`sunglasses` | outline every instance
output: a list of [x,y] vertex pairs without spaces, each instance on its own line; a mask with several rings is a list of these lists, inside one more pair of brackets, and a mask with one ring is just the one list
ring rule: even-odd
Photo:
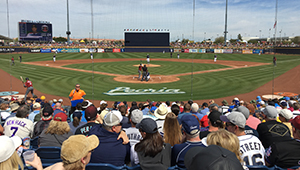
[[226,124],[226,128],[228,126],[233,126],[235,125],[229,122],[226,122],[225,126]]

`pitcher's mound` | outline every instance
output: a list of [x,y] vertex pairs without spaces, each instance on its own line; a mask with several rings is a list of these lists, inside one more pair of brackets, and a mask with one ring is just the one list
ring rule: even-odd
[[153,84],[164,83],[168,83],[178,81],[181,79],[175,76],[171,76],[155,75],[151,75],[151,76],[150,80],[146,81],[141,81],[138,77],[137,75],[131,75],[129,76],[119,76],[114,78],[115,81],[123,82],[128,83],[138,83]]

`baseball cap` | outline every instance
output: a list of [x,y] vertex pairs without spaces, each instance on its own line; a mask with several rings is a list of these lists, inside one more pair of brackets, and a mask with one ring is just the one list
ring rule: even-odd
[[115,126],[119,124],[123,120],[123,116],[122,116],[120,111],[114,110],[113,110],[109,112],[104,116],[104,120],[103,121],[106,126]]
[[287,119],[288,120],[292,119],[293,118],[293,114],[290,110],[286,109],[282,109],[281,111],[280,109],[279,115],[280,115]]
[[136,109],[132,111],[131,114],[131,121],[134,123],[140,123],[143,118],[143,112],[138,109]]
[[220,116],[220,119],[225,122],[230,122],[234,124],[235,125],[236,125],[241,128],[245,128],[246,120],[245,116],[240,112],[234,111],[230,113],[229,114]]
[[58,102],[61,102],[59,103],[63,102],[63,99],[59,99]]
[[181,118],[182,127],[185,132],[191,135],[195,135],[196,134],[200,131],[199,122],[194,116],[190,115],[183,115]]
[[45,96],[40,96],[42,97],[39,99],[44,100],[47,98]]
[[228,102],[224,99],[222,102],[222,104],[227,105],[228,105]]
[[152,106],[150,110],[151,113],[154,113],[157,108],[156,106]]
[[238,107],[233,109],[232,111],[234,111],[241,112],[245,117],[247,120],[249,117],[249,113],[250,115],[249,109],[244,106],[240,106]]
[[198,112],[199,108],[198,104],[197,103],[193,103],[191,107],[192,112]]
[[11,111],[12,112],[16,111],[19,107],[19,104],[15,103],[13,103],[10,105]]
[[37,97],[36,102],[41,102],[42,101],[39,97],[38,99]]
[[48,104],[50,103],[46,103],[44,106],[42,113],[43,118],[44,117],[48,117],[51,116],[53,112],[53,108]]
[[80,121],[80,119],[82,116],[82,115],[81,111],[77,111],[73,112],[72,116],[74,120],[74,117],[77,117]]
[[0,137],[1,144],[0,151],[0,163],[4,162],[5,161],[11,157],[16,150],[22,143],[22,141],[20,137],[16,136],[10,137],[3,135],[1,136]]
[[266,106],[264,110],[263,109],[263,114],[267,116],[269,118],[276,118],[278,114],[278,113],[277,109],[273,106]]
[[86,100],[82,102],[82,108],[85,109],[93,104],[88,100]]
[[57,113],[54,117],[53,120],[56,121],[66,122],[68,117],[65,113],[61,112]]
[[160,105],[154,112],[154,116],[158,118],[159,119],[165,119],[166,115],[167,115],[168,111],[167,107],[162,104],[160,104]]
[[198,146],[188,150],[184,158],[184,162],[185,166],[188,170],[228,170],[228,169],[233,170],[240,170],[244,169],[234,153],[226,149],[216,145],[209,145],[208,147],[204,147]]
[[287,106],[287,102],[283,101],[284,102],[280,102],[281,106],[286,107]]
[[218,120],[221,121],[220,116],[222,115],[219,111],[215,110],[214,110],[208,115],[209,121],[210,119],[211,124],[215,124]]
[[300,130],[300,115],[296,116],[291,122],[291,123],[296,129]]
[[40,108],[41,107],[40,103],[37,102],[33,104],[33,109]]
[[57,101],[57,99],[53,99],[53,102],[56,103]]
[[97,136],[96,135],[92,135],[87,137],[83,135],[73,135],[63,142],[61,149],[61,157],[63,161],[63,162],[72,163],[73,163],[79,160],[84,157],[91,151],[97,147],[98,147],[99,143],[99,140]]
[[85,117],[87,121],[89,121],[96,117],[97,115],[97,108],[94,106],[90,106],[86,108],[85,111]]
[[144,132],[152,134],[156,133],[158,130],[156,122],[151,118],[145,118],[143,119],[142,120],[142,121],[136,125],[137,130],[138,129],[140,129]]
[[100,103],[100,105],[105,104],[107,104],[107,102],[103,100],[101,100]]

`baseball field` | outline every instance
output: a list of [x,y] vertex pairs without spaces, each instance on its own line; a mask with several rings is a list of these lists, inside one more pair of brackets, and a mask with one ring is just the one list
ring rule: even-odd
[[[44,94],[66,97],[74,87],[76,83],[81,84],[81,88],[87,93],[86,99],[117,101],[144,101],[149,98],[154,101],[179,100],[186,101],[190,99],[197,100],[202,100],[220,98],[248,93],[262,86],[268,82],[292,69],[300,64],[300,55],[284,55],[276,54],[277,62],[277,66],[274,67],[272,61],[274,55],[236,54],[217,54],[217,62],[212,61],[215,54],[205,53],[180,53],[180,59],[177,58],[177,54],[173,53],[173,58],[170,58],[170,53],[149,53],[151,61],[148,67],[151,78],[148,82],[138,80],[138,64],[147,64],[146,59],[147,53],[94,53],[94,59],[92,60],[89,53],[58,53],[56,56],[56,63],[52,61],[53,53],[28,53],[22,54],[22,62],[19,62],[19,54],[11,53],[13,54],[0,54],[0,68],[14,77],[20,79],[20,76],[30,78],[36,90]],[[273,86],[271,86],[264,91],[270,95]],[[11,65],[11,58],[13,55],[15,59],[15,65]],[[9,84],[14,91],[15,86],[21,86],[14,83]],[[280,82],[275,81],[274,90],[280,85]],[[11,81],[1,78],[1,82],[6,82]],[[1,91],[6,90],[10,89],[1,89]]]

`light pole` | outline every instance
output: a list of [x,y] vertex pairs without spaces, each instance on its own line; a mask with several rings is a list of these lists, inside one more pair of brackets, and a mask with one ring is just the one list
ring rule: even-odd
[[224,38],[224,44],[226,47],[227,33],[228,33],[227,28],[227,10],[228,4],[228,0],[226,0],[226,6],[225,19],[225,25]]
[[259,30],[260,34],[260,40],[261,38],[261,30]]
[[70,35],[71,33],[69,27],[69,0],[67,0],[67,32],[66,30],[67,38],[67,42],[69,45],[70,41]]
[[280,35],[280,45],[282,42],[282,35],[281,37],[282,30],[279,31]]

